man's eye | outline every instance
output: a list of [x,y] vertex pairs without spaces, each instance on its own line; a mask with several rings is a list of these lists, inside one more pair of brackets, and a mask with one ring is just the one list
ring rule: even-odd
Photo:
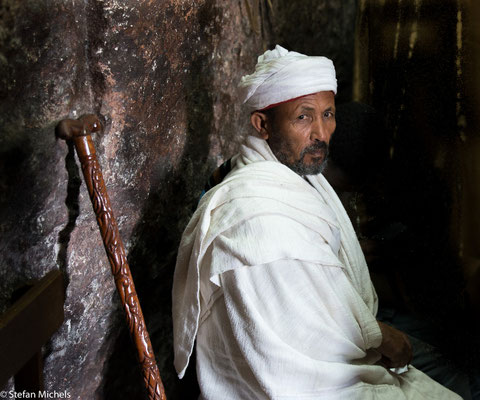
[[299,121],[300,120],[304,120],[306,117],[306,115],[302,114],[303,115],[298,116]]
[[324,117],[326,118],[330,118],[334,116],[333,112],[331,111],[328,111],[324,112]]

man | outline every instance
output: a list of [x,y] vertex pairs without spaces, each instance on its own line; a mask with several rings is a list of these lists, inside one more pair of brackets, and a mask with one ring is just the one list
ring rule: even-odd
[[375,399],[455,399],[460,398],[408,364],[411,358],[411,347],[404,333],[376,321],[377,297],[371,282],[365,260],[348,217],[336,194],[321,174],[327,158],[329,141],[335,129],[335,96],[337,87],[333,62],[323,57],[310,57],[277,47],[259,57],[255,73],[243,78],[241,85],[244,101],[251,110],[251,122],[256,134],[248,137],[237,156],[232,161],[232,170],[223,181],[205,194],[184,233],[179,251],[174,279],[173,306],[175,365],[180,377],[184,374],[196,339],[198,379],[203,399]]

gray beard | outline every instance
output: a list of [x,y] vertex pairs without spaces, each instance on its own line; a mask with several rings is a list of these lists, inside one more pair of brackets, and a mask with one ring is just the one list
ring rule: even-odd
[[[278,160],[280,162],[289,168],[296,173],[301,176],[310,175],[316,175],[321,173],[325,168],[327,164],[328,152],[328,146],[325,142],[321,142],[317,145],[310,146],[304,149],[300,155],[300,159],[293,162],[288,162],[288,155],[280,148],[276,149],[275,146],[270,146],[272,151]],[[315,163],[311,165],[306,165],[304,161],[305,155],[310,151],[315,150],[321,148],[325,148],[325,155],[323,160],[319,164]]]

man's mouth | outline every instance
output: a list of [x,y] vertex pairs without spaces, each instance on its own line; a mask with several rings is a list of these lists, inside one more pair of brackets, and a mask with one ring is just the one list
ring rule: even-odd
[[313,157],[324,157],[326,153],[326,149],[315,149],[317,150],[312,150],[307,152],[307,154],[311,155]]
[[312,157],[316,158],[320,158],[320,157],[324,158],[327,156],[328,152],[328,145],[324,142],[320,142],[308,147],[303,150],[303,155],[309,154]]

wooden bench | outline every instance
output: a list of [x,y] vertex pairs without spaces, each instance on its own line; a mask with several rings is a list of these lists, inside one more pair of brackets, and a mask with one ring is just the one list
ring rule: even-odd
[[15,388],[17,392],[25,390],[30,391],[43,390],[43,369],[42,348],[63,323],[64,317],[64,288],[62,272],[55,270],[49,272],[40,280],[28,289],[0,318],[0,389],[4,387],[10,378],[14,375]]

